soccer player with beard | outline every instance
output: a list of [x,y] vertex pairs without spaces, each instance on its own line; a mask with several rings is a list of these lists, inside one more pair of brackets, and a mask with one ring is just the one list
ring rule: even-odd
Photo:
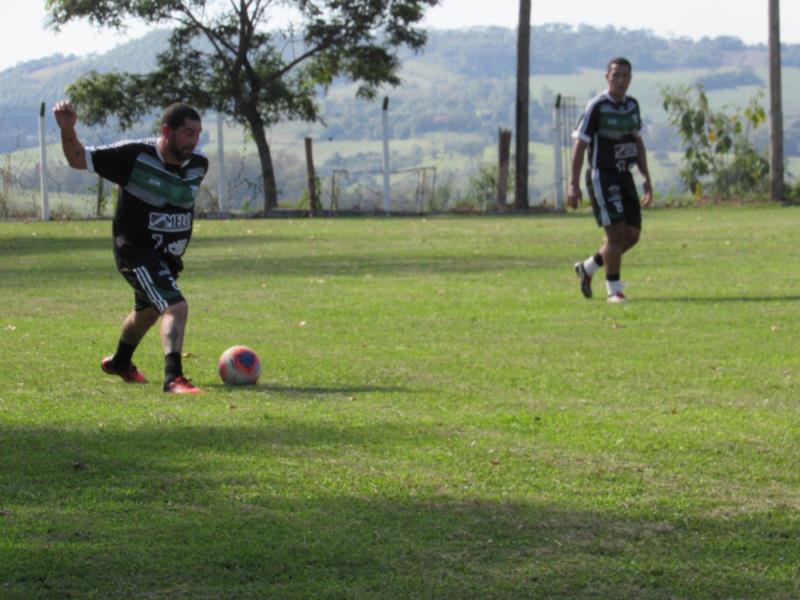
[[125,382],[142,383],[147,380],[132,362],[133,353],[148,330],[161,318],[160,335],[165,357],[165,376],[163,390],[169,393],[197,393],[202,391],[183,375],[181,356],[188,313],[188,305],[176,282],[183,265],[181,258],[191,238],[195,200],[202,180],[208,169],[208,158],[196,149],[202,129],[200,114],[188,104],[176,103],[166,109],[161,120],[160,137],[138,141],[124,141],[102,147],[84,147],[76,134],[77,112],[70,102],[60,101],[52,108],[61,133],[62,149],[69,165],[77,169],[87,169],[119,185],[120,191],[112,226],[114,253],[118,270],[134,290],[134,308],[124,319],[116,353],[101,360],[102,371],[121,377]]
[[[618,57],[609,62],[605,76],[608,86],[608,90],[593,98],[588,104],[573,135],[574,141],[571,180],[568,192],[569,205],[576,209],[581,198],[579,179],[587,147],[590,161],[586,176],[586,182],[597,224],[605,229],[605,242],[595,254],[575,264],[574,269],[580,281],[581,291],[586,298],[592,297],[591,279],[596,271],[605,267],[608,302],[622,302],[626,299],[620,279],[622,255],[638,242],[642,224],[641,205],[649,205],[653,197],[644,144],[640,135],[641,121],[638,102],[626,94],[632,78],[632,65],[626,58]],[[630,168],[635,164],[643,177],[643,197],[640,201]]]

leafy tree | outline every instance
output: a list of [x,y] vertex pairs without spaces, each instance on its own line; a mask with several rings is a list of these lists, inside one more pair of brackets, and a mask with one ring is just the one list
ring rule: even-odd
[[671,124],[676,127],[685,147],[684,164],[680,174],[688,189],[698,196],[709,193],[723,197],[733,195],[748,195],[765,192],[768,184],[769,164],[763,153],[758,151],[751,139],[751,134],[766,121],[765,109],[760,105],[761,93],[753,97],[743,109],[737,109],[730,113],[712,110],[702,85],[688,86],[666,87],[661,90],[663,104]]
[[[419,27],[426,7],[436,5],[439,0],[47,0],[46,5],[55,28],[76,19],[86,19],[96,25],[122,29],[131,18],[154,24],[173,23],[168,49],[158,55],[156,68],[148,73],[92,72],[68,87],[67,93],[81,108],[81,116],[90,124],[103,123],[114,114],[123,128],[130,127],[152,108],[164,106],[178,99],[189,102],[201,110],[217,110],[247,127],[257,145],[262,173],[265,212],[277,206],[277,187],[265,128],[284,119],[319,120],[316,93],[342,76],[358,83],[358,96],[372,98],[382,84],[399,85],[396,48],[406,46],[416,50],[424,45],[427,35]],[[279,7],[291,7],[295,19],[287,29],[268,31],[267,26]]]

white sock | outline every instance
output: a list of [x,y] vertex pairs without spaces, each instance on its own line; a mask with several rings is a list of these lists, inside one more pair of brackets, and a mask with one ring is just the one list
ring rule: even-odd
[[594,255],[592,255],[583,262],[583,266],[585,271],[588,275],[593,276],[596,271],[601,267],[597,264],[594,259]]
[[624,286],[622,282],[618,280],[619,281],[610,281],[606,280],[606,284],[609,296],[617,293],[622,291]]

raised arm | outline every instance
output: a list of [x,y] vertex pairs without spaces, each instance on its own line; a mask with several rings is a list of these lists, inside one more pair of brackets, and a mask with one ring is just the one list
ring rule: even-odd
[[642,205],[647,206],[652,202],[652,186],[648,167],[645,147],[642,139],[640,136],[637,140],[637,148],[638,152],[637,159],[637,166],[644,179],[643,186],[644,194],[642,198]]
[[576,209],[581,199],[580,176],[583,165],[585,151],[587,144],[581,138],[576,138],[572,154],[571,173],[571,177],[568,189],[568,204],[571,208]]
[[59,101],[54,105],[53,110],[54,116],[61,132],[62,150],[67,161],[70,166],[77,169],[87,169],[87,165],[84,145],[80,141],[75,130],[75,126],[77,122],[77,113],[72,104],[67,101]]

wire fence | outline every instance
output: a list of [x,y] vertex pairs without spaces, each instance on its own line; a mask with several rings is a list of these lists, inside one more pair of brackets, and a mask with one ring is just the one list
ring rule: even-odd
[[[50,115],[45,113],[39,137],[29,131],[37,120],[28,114],[5,115],[0,122],[0,139],[5,146],[0,156],[0,218],[80,218],[109,217],[113,212],[117,187],[91,173],[69,167],[61,150],[59,129]],[[241,130],[215,128],[213,120],[201,140],[201,149],[210,156],[209,170],[198,195],[195,210],[200,214],[228,214],[248,216],[263,212],[264,204],[261,164],[254,144]],[[359,155],[353,163],[369,167],[359,170],[328,165],[318,170],[319,196],[323,208],[335,212],[383,212],[385,207],[381,186],[380,154],[369,156]],[[391,212],[422,213],[433,209],[436,170],[429,166],[394,170],[390,175]],[[301,210],[309,209],[306,165],[299,152],[283,151],[273,154],[273,165],[278,185],[279,208]],[[78,135],[86,147],[104,145],[123,139],[137,139],[150,136],[146,125],[133,129],[139,136],[113,128],[78,128]]]
[[556,201],[556,206],[559,210],[564,208],[564,201],[567,193],[566,189],[570,181],[572,156],[572,133],[576,129],[579,116],[575,97],[559,95],[556,99],[554,110],[554,130],[553,134],[554,154],[554,193]]
[[[327,208],[334,213],[341,210],[356,212],[378,212],[386,210],[383,183],[383,173],[379,171],[350,171],[343,169],[337,169],[331,174]],[[417,167],[392,171],[389,180],[389,199],[391,212],[422,214],[426,212],[435,212],[436,167]]]
[[[59,129],[49,109],[41,117],[41,108],[6,112],[0,116],[0,219],[19,218],[42,218],[63,219],[109,217],[115,209],[116,187],[93,174],[69,167],[62,153]],[[350,154],[344,156],[325,145],[324,139],[317,146],[323,159],[316,171],[318,196],[322,209],[334,213],[381,213],[416,214],[444,212],[470,200],[470,191],[458,186],[469,180],[462,171],[440,170],[433,166],[413,164],[414,157],[392,155],[392,169],[387,182],[383,180],[383,157],[376,141],[355,142]],[[253,141],[242,129],[211,115],[204,118],[204,133],[199,146],[210,158],[209,171],[198,194],[196,209],[199,216],[223,214],[253,216],[264,212],[264,188],[258,152]],[[301,139],[295,134],[271,140],[272,160],[277,182],[279,209],[310,210],[307,167]],[[554,155],[560,158],[554,169],[533,166],[533,170],[544,175],[533,186],[533,199],[550,206],[560,207],[555,201],[568,178],[571,132],[577,117],[573,99],[565,99],[560,109],[559,128],[553,129]],[[154,136],[157,128],[154,119],[124,132],[113,126],[97,127],[78,127],[78,134],[85,146],[106,145],[122,139],[137,139]],[[477,200],[478,208],[487,208]]]
[[[2,183],[0,190],[0,218],[31,217],[56,218],[102,216],[107,213],[112,187],[105,184],[95,175],[69,167],[62,153],[60,143],[60,131],[52,118],[42,114],[41,106],[39,111],[13,112],[0,117],[0,176]],[[96,128],[80,132],[82,140],[86,145],[101,145],[113,142],[119,133],[115,130]]]

